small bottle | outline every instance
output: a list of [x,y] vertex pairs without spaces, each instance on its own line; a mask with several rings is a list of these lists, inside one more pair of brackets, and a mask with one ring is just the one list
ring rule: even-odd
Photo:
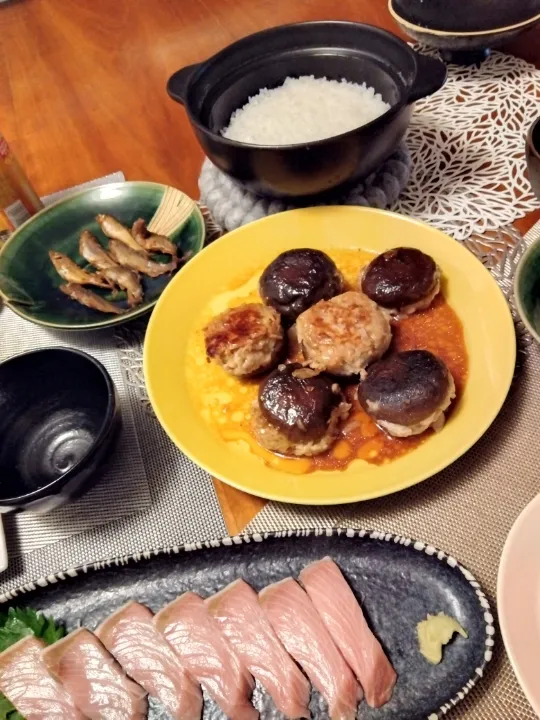
[[0,133],[0,249],[11,233],[32,215],[42,209],[43,205],[11,150],[3,136]]

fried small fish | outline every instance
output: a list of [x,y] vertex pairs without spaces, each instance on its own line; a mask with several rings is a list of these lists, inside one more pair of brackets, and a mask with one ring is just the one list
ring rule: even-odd
[[72,260],[67,256],[62,253],[55,251],[50,251],[49,255],[51,262],[62,279],[69,283],[75,283],[83,285],[91,285],[103,288],[112,288],[113,284],[99,273],[91,273],[86,271],[81,268]]
[[67,283],[59,287],[60,291],[65,294],[73,300],[89,308],[105,313],[119,315],[124,313],[125,311],[109,302],[93,292],[75,283]]
[[103,232],[108,238],[117,240],[133,250],[140,251],[140,245],[134,238],[128,229],[115,218],[113,216],[104,214],[99,214],[95,217]]
[[105,269],[101,271],[104,277],[114,285],[124,289],[127,293],[127,300],[130,307],[134,307],[142,303],[143,297],[143,292],[138,273],[124,267],[116,266]]
[[177,255],[177,246],[167,237],[159,234],[149,233],[146,223],[141,217],[133,223],[131,232],[138,244],[146,250],[152,252],[160,252],[166,254],[170,254],[174,259]]
[[92,233],[87,230],[83,230],[80,236],[79,249],[80,254],[91,264],[97,269],[102,271],[108,268],[117,267],[119,266],[110,256]]
[[177,265],[176,260],[166,264],[155,262],[149,259],[148,255],[139,246],[139,251],[134,251],[115,239],[111,239],[109,249],[112,256],[119,264],[131,269],[152,277],[156,277],[174,271]]

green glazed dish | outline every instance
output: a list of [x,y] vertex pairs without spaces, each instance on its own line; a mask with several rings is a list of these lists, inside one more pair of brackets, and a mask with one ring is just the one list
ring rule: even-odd
[[[178,247],[178,256],[197,253],[203,248],[205,237],[205,223],[197,204],[181,191],[162,184],[140,181],[132,181],[105,185],[79,192],[48,207],[31,218],[14,233],[0,250],[0,296],[12,310],[22,317],[41,326],[66,330],[86,330],[103,328],[123,323],[150,311],[173,276],[168,274],[155,278],[141,275],[144,297],[142,304],[119,315],[106,314],[86,307],[70,299],[58,289],[64,283],[51,263],[48,253],[53,249],[65,254],[82,267],[87,269],[88,265],[79,253],[79,237],[82,230],[88,229],[106,246],[106,240],[95,218],[98,213],[111,214],[129,228],[139,216],[146,221],[152,232],[168,236]],[[114,303],[125,310],[128,306],[125,299]],[[104,291],[89,288],[94,292],[112,300]]]
[[525,325],[533,337],[540,343],[540,241],[536,241],[527,250],[521,259],[517,268],[514,283],[514,296],[517,309]]

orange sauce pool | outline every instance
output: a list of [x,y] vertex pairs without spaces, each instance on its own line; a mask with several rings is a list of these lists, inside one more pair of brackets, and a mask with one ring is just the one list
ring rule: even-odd
[[[216,364],[207,361],[204,346],[203,329],[210,318],[229,307],[246,302],[260,302],[257,287],[262,268],[221,295],[207,308],[190,340],[186,362],[186,370],[193,400],[200,409],[203,418],[225,441],[236,444],[239,450],[256,454],[268,465],[293,474],[302,474],[319,470],[345,470],[356,458],[372,464],[381,465],[410,452],[429,439],[433,430],[412,438],[393,438],[384,433],[362,409],[356,399],[356,384],[346,387],[345,392],[353,407],[351,414],[343,426],[337,441],[327,452],[312,458],[296,458],[279,456],[263,449],[250,432],[251,408],[257,397],[260,380],[241,380],[230,376]],[[458,317],[441,293],[427,310],[420,312],[393,324],[393,350],[427,349],[441,358],[447,365],[454,378],[456,386],[456,397],[449,411],[460,401],[467,380],[468,360],[462,325]],[[359,270],[374,257],[371,253],[355,250],[327,251],[343,274],[350,288],[354,289]]]

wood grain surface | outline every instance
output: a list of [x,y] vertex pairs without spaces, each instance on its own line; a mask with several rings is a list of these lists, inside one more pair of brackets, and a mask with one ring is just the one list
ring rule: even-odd
[[[128,179],[144,179],[168,183],[198,197],[197,180],[203,155],[194,138],[182,107],[169,99],[164,89],[168,78],[178,68],[203,60],[233,41],[258,30],[283,23],[322,19],[337,19],[368,22],[399,33],[387,10],[384,0],[246,0],[13,0],[0,4],[0,131],[5,135],[39,194],[45,194],[121,169]],[[215,482],[230,532],[238,533],[263,506],[265,502]],[[540,66],[540,26],[505,48]],[[524,232],[540,215],[536,213],[516,224]]]

